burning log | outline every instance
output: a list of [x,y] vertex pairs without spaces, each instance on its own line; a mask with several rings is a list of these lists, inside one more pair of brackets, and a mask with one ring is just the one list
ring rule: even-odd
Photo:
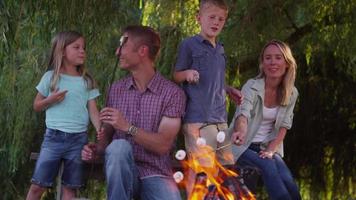
[[223,178],[224,180],[221,186],[222,193],[218,191],[220,189],[213,184],[207,186],[208,180],[208,176],[203,172],[197,174],[193,190],[192,195],[190,199],[193,200],[251,200],[255,198],[244,183],[241,177],[227,176]]
[[[186,160],[185,158],[186,154],[184,150],[179,150],[176,154],[176,158],[181,161],[182,166],[185,172],[186,172],[190,169],[197,173],[196,176],[195,181],[192,192],[190,195],[189,200],[254,200],[255,198],[245,184],[241,176],[240,176],[234,171],[230,169],[226,166],[221,165],[217,160],[212,157],[211,158],[213,162],[212,166],[208,167],[202,167],[198,161],[201,156],[207,157],[211,151],[207,145],[202,147],[208,148],[202,154],[198,155],[191,155],[191,157]],[[184,178],[182,172],[176,172],[173,176],[177,183],[184,186],[188,182],[182,181]]]
[[208,176],[203,172],[197,174],[193,190],[190,199],[193,200],[251,200],[255,198],[244,183],[241,177],[227,176],[223,178],[224,180],[222,184],[220,190],[223,192],[219,192],[219,188],[215,185],[211,184],[207,187],[208,181]]

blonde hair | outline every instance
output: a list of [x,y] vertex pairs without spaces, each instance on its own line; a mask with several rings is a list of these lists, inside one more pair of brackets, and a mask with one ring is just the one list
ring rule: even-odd
[[289,103],[290,97],[292,93],[294,86],[296,76],[296,72],[297,66],[295,59],[292,54],[290,47],[285,43],[281,41],[277,40],[272,40],[266,44],[263,48],[260,55],[259,60],[259,74],[256,78],[264,78],[265,74],[263,70],[263,58],[265,50],[268,46],[273,45],[274,45],[279,48],[279,49],[282,53],[283,57],[286,61],[287,65],[286,71],[283,77],[283,79],[279,87],[279,91],[278,92],[280,95],[280,105],[285,106]]
[[[80,38],[83,38],[82,34],[79,33],[75,31],[62,31],[64,32],[59,32],[52,40],[52,45],[51,49],[49,62],[47,70],[52,70],[54,71],[50,82],[50,90],[53,91],[55,90],[60,77],[60,69],[63,63],[63,57],[65,49],[67,46],[75,41]],[[88,89],[92,89],[96,87],[96,84],[94,80],[86,70],[85,65],[83,64],[77,66],[77,70],[81,75],[84,79],[87,85]]]
[[227,13],[228,11],[228,7],[226,2],[224,1],[226,0],[201,0],[199,6],[199,12],[201,12],[205,7],[205,6],[209,5],[213,5],[218,7],[226,11]]

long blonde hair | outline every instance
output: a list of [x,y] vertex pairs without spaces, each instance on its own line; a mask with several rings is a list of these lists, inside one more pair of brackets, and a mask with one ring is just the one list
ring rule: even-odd
[[[63,57],[65,49],[67,46],[75,41],[80,38],[83,38],[82,34],[79,33],[75,31],[62,31],[64,32],[59,32],[52,40],[52,44],[49,62],[47,70],[54,70],[53,74],[51,78],[50,86],[50,90],[53,91],[55,90],[60,77],[60,69],[63,63]],[[79,72],[86,82],[88,90],[89,89],[91,89],[96,88],[96,84],[94,80],[91,75],[87,72],[84,64],[77,66],[77,71]]]
[[287,65],[286,71],[283,77],[283,79],[280,85],[278,93],[280,94],[280,105],[285,106],[289,103],[290,97],[292,93],[294,86],[296,76],[296,72],[297,66],[295,59],[292,54],[290,47],[285,43],[281,41],[277,40],[272,40],[266,44],[263,48],[260,55],[259,60],[259,74],[256,78],[264,78],[265,74],[263,70],[263,58],[265,50],[268,46],[273,45],[277,46],[282,53]]

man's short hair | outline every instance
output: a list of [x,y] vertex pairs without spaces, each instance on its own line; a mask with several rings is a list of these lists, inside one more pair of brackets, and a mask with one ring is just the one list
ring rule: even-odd
[[135,25],[131,25],[126,27],[123,31],[123,33],[127,33],[130,38],[131,36],[137,48],[138,47],[144,45],[148,47],[149,49],[149,57],[153,62],[156,59],[159,53],[160,47],[160,37],[158,33],[152,28],[147,26]]
[[226,11],[228,11],[228,6],[226,2],[224,1],[226,0],[201,0],[200,3],[199,9],[200,11],[206,6],[210,4],[211,5],[213,5],[225,10]]

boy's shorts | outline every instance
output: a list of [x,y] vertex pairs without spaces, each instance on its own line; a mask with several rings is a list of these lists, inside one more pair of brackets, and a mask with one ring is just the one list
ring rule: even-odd
[[62,161],[63,161],[64,167],[62,177],[62,184],[70,188],[80,188],[83,184],[82,176],[83,174],[83,163],[81,159],[81,151],[83,147],[88,141],[87,132],[73,133],[68,133],[57,130],[50,129],[46,129],[39,157],[37,161],[34,173],[31,182],[42,187],[52,187]]
[[[213,161],[217,158],[220,164],[225,165],[230,165],[234,164],[234,161],[232,152],[230,143],[231,137],[227,131],[228,126],[227,123],[217,123],[213,124],[201,123],[184,123],[183,126],[183,131],[185,138],[185,145],[187,152],[191,157],[193,153],[195,159],[197,159],[200,164],[205,167],[213,167],[214,163]],[[203,137],[206,141],[206,145],[209,147],[198,147],[197,142],[197,137]],[[225,131],[225,140],[221,143],[218,142],[216,138],[219,131]],[[214,150],[223,146],[225,147],[217,151]]]

